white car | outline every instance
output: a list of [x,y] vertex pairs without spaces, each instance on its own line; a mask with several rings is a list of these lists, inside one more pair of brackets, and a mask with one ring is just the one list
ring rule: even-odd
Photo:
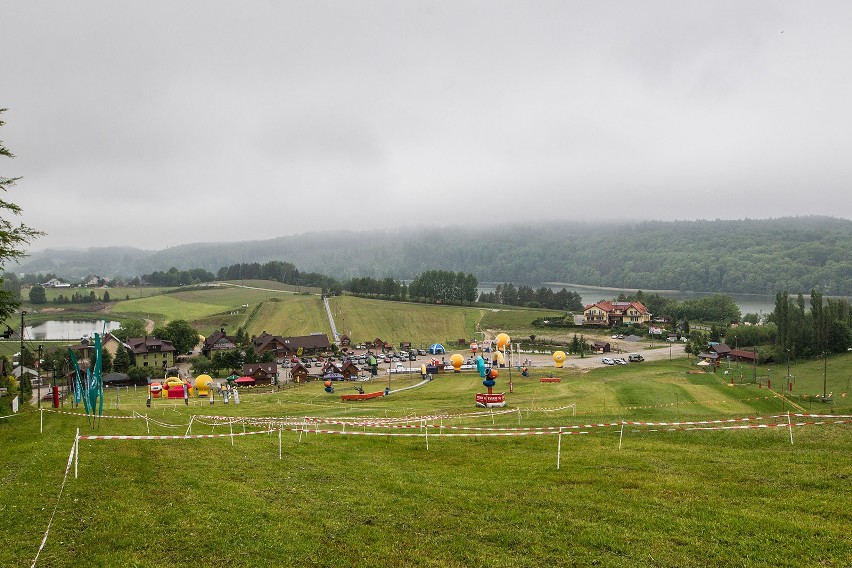
[[616,358],[618,359],[614,359],[614,363],[618,365],[626,365],[627,363],[627,361],[622,358]]
[[615,365],[616,363],[613,359],[606,357],[602,359],[602,363],[606,364],[607,365]]

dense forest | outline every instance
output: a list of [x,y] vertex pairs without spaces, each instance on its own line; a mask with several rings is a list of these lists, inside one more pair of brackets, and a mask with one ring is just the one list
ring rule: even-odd
[[47,251],[35,254],[14,271],[52,273],[71,279],[76,273],[128,278],[176,267],[180,270],[201,269],[215,273],[223,266],[260,264],[275,261],[297,265],[302,271],[328,275],[342,282],[358,277],[406,280],[433,268],[473,274],[481,282],[511,282],[537,287],[546,282],[652,290],[666,289],[711,292],[774,294],[777,290],[808,293],[813,289],[827,295],[852,295],[852,221],[826,217],[792,217],[775,219],[615,223],[550,223],[539,226],[507,226],[488,232],[476,228],[434,227],[387,231],[340,231],[305,234],[262,241],[192,244],[151,252],[124,248],[90,249],[88,258],[83,252]]

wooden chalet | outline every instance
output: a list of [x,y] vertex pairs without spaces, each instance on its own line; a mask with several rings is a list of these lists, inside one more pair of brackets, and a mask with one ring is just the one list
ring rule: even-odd
[[343,376],[345,380],[353,380],[357,379],[359,374],[360,370],[351,360],[347,359],[342,365],[339,372]]
[[296,362],[290,369],[290,374],[293,381],[299,383],[307,381],[309,376],[309,372],[307,368],[299,362]]
[[609,342],[601,341],[594,341],[593,348],[596,353],[605,353],[611,351],[611,346]]
[[270,334],[265,331],[260,336],[252,337],[252,345],[255,351],[259,355],[268,352],[272,352],[276,358],[280,358],[289,356],[296,353],[289,353],[283,337]]
[[729,352],[728,358],[732,361],[738,362],[753,363],[757,362],[758,354],[754,351],[747,351],[738,349],[734,349]]
[[328,337],[325,333],[316,333],[305,336],[282,337],[287,356],[295,354],[301,349],[302,353],[311,355],[318,354],[327,353],[331,351],[331,344]]
[[339,345],[342,347],[348,347],[352,344],[351,338],[347,335],[342,335],[339,340]]
[[242,367],[242,376],[247,376],[255,379],[255,384],[272,384],[278,373],[277,364],[273,362],[274,363],[258,363],[244,364]]
[[202,354],[208,357],[210,357],[213,351],[224,351],[236,349],[237,345],[236,338],[226,335],[223,327],[221,329],[214,332],[203,341],[202,348]]

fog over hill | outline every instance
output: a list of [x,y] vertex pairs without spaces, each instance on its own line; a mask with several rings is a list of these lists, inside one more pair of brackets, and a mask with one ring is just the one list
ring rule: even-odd
[[215,273],[222,267],[240,263],[291,262],[301,271],[318,272],[343,280],[356,276],[411,278],[428,269],[471,272],[481,281],[526,283],[565,282],[594,286],[774,294],[778,290],[809,292],[813,287],[828,294],[852,295],[852,221],[828,217],[791,217],[774,219],[714,220],[597,224],[568,222],[504,226],[489,231],[481,228],[441,227],[362,231],[333,230],[258,241],[187,244],[156,251],[122,247],[95,247],[84,250],[48,250],[37,252],[9,270],[18,273],[54,273],[71,280],[94,274],[111,278],[129,278],[174,267],[181,270],[199,268]]

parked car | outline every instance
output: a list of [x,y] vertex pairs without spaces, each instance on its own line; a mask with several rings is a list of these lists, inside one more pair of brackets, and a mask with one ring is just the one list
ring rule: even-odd
[[628,355],[628,361],[633,362],[640,362],[644,361],[644,357],[640,354],[636,353],[632,353]]
[[607,365],[614,365],[616,364],[614,360],[611,358],[606,357],[602,359],[602,363],[606,364]]
[[622,358],[616,358],[615,360],[614,358],[614,363],[618,365],[626,365],[627,363],[627,361]]

